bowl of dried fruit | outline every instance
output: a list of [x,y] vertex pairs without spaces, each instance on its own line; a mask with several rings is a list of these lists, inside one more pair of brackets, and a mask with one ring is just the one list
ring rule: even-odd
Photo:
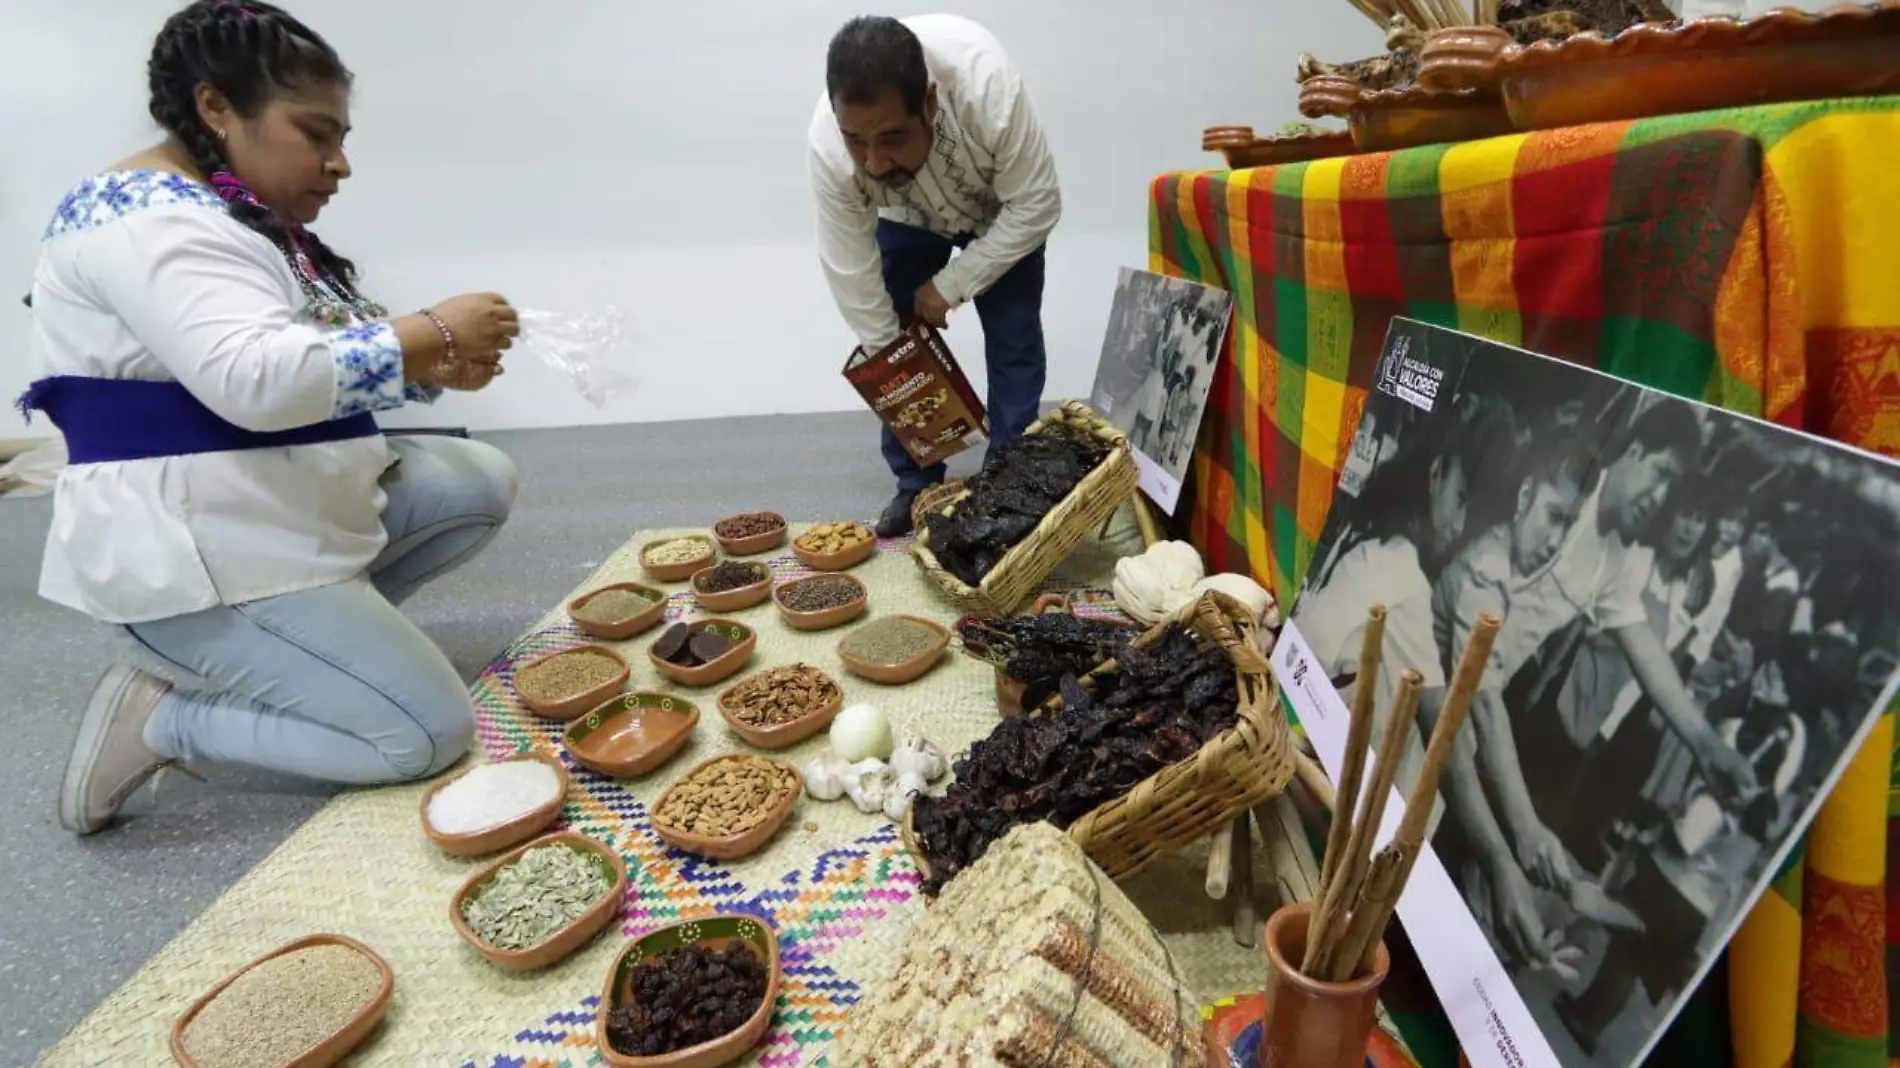
[[512,972],[545,968],[576,951],[611,921],[626,894],[626,865],[618,853],[593,838],[569,831],[534,839],[469,877],[450,900],[449,914],[457,934],[496,965]]
[[710,686],[730,677],[743,667],[756,647],[757,639],[753,631],[741,624],[724,619],[704,619],[686,623],[677,623],[668,629],[649,647],[648,654],[657,669],[670,680],[686,686]]
[[618,953],[610,966],[597,1010],[596,1042],[603,1061],[618,1068],[713,1068],[735,1061],[757,1046],[771,1023],[781,973],[778,942],[772,926],[755,916],[725,914],[678,922],[632,940]]
[[769,669],[749,677],[720,694],[717,707],[735,733],[756,748],[771,750],[789,747],[827,728],[842,707],[843,691],[833,679],[815,667],[803,663]]
[[[338,934],[318,934],[297,939],[253,961],[212,987],[177,1020],[169,1036],[172,1059],[185,1068],[212,1068],[233,1064],[266,1064],[290,1066],[326,1066],[336,1064],[368,1037],[385,1015],[393,991],[394,975],[384,959],[363,943]],[[268,1020],[258,1019],[259,1004],[272,1006]]]
[[419,811],[424,834],[445,853],[452,856],[480,856],[499,852],[538,834],[559,817],[572,781],[558,757],[530,750],[505,759],[476,764],[438,781],[420,798]]
[[656,835],[682,851],[713,859],[730,860],[748,856],[763,847],[788,819],[804,784],[797,770],[789,764],[747,754],[730,754],[702,763],[665,791],[651,810],[651,822]]
[[811,569],[830,572],[846,570],[867,560],[876,551],[876,536],[870,528],[855,522],[832,522],[814,526],[794,540],[793,549],[796,556]]
[[921,677],[935,666],[949,646],[951,635],[947,628],[935,622],[915,616],[897,615],[878,619],[857,629],[840,641],[838,649],[841,660],[852,673],[871,681],[888,685],[902,685]]
[[714,525],[713,532],[723,549],[730,555],[741,556],[753,555],[771,550],[784,542],[788,528],[785,518],[776,512],[756,512],[727,517]]
[[689,579],[694,573],[711,565],[718,553],[713,539],[698,535],[688,535],[650,542],[642,546],[639,552],[639,561],[644,571],[657,582],[677,582]]
[[564,747],[577,763],[609,777],[628,778],[646,774],[670,760],[687,744],[698,723],[700,712],[694,703],[673,695],[653,693],[621,693],[570,724],[563,736]]
[[740,611],[754,606],[769,598],[774,578],[769,567],[760,563],[728,560],[698,572],[690,579],[694,597],[702,609],[716,613]]
[[841,625],[860,617],[868,608],[868,592],[862,583],[849,575],[818,575],[778,585],[773,593],[774,601],[784,622],[793,629],[803,631],[820,631]]
[[598,706],[623,687],[631,676],[630,666],[617,652],[600,645],[589,644],[540,656],[515,669],[512,680],[513,688],[530,710],[544,717],[563,721],[575,718]]
[[667,598],[663,592],[637,583],[624,582],[611,584],[584,593],[567,603],[567,613],[578,629],[588,636],[605,640],[626,640],[651,628],[664,618]]

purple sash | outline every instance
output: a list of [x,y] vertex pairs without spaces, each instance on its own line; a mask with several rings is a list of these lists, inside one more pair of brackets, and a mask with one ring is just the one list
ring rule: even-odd
[[23,413],[44,412],[65,436],[70,464],[74,465],[335,442],[380,434],[374,418],[367,413],[282,431],[262,432],[244,429],[221,418],[177,382],[59,376],[34,381],[16,404]]

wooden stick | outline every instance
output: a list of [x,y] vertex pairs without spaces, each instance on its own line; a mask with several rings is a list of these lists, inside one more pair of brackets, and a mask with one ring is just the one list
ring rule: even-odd
[[1232,842],[1232,821],[1216,830],[1210,838],[1210,847],[1204,887],[1207,896],[1213,900],[1221,900],[1227,896],[1235,860]]
[[1138,489],[1132,492],[1131,504],[1144,547],[1152,547],[1163,539],[1160,524],[1151,507],[1142,492]]
[[1320,864],[1311,847],[1306,831],[1306,826],[1295,797],[1290,793],[1282,793],[1279,797],[1252,810],[1254,824],[1260,834],[1265,852],[1274,875],[1281,906],[1318,897]]
[[1335,788],[1315,761],[1303,753],[1295,753],[1295,771],[1296,781],[1317,804],[1330,812],[1338,808]]
[[1253,877],[1251,819],[1249,812],[1243,810],[1231,824],[1227,850],[1232,858],[1234,900],[1233,933],[1236,943],[1249,949],[1257,944],[1259,924],[1253,901]]
[[1429,741],[1422,770],[1407,799],[1405,813],[1388,849],[1395,854],[1396,873],[1388,890],[1375,899],[1370,892],[1354,916],[1354,923],[1334,970],[1346,969],[1345,979],[1372,966],[1380,940],[1424,845],[1425,835],[1441,779],[1457,735],[1466,720],[1477,689],[1482,680],[1501,622],[1495,615],[1480,614],[1463,651],[1445,703]]
[[1314,977],[1331,982],[1346,982],[1361,972],[1362,946],[1370,944],[1375,959],[1379,936],[1384,926],[1382,917],[1388,917],[1401,889],[1405,865],[1403,851],[1389,844],[1378,852],[1370,864],[1364,895],[1352,913],[1338,951],[1324,963],[1324,972]]
[[1350,814],[1356,811],[1372,729],[1386,613],[1385,606],[1376,604],[1369,609],[1363,634],[1342,770],[1337,786],[1337,803],[1332,806],[1336,813],[1343,809],[1349,818],[1336,819],[1328,837],[1321,878],[1321,896],[1336,876],[1350,830]]
[[[1301,971],[1310,976],[1324,974],[1343,937],[1346,918],[1359,898],[1370,859],[1371,846],[1395,780],[1406,735],[1413,729],[1423,677],[1413,668],[1401,673],[1400,682],[1381,743],[1371,783],[1363,795],[1353,821],[1341,869],[1329,885],[1318,909],[1321,915],[1316,934],[1310,937]],[[1345,814],[1335,812],[1335,820]]]

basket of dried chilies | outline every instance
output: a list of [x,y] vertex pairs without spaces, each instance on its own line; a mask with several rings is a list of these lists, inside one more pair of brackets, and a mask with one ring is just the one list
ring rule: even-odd
[[940,495],[929,510],[920,509],[921,524],[911,552],[922,568],[954,603],[965,610],[1005,616],[1027,601],[1045,579],[1134,492],[1138,474],[1127,437],[1080,402],[1070,401],[1032,424],[1022,439],[994,449],[982,472],[951,493]]
[[1122,656],[1060,682],[1060,692],[1027,715],[1005,720],[956,760],[955,779],[943,797],[919,797],[904,820],[903,836],[932,893],[1017,824],[1043,820],[1063,828],[1111,877],[1125,878],[1157,858],[1208,835],[1249,808],[1277,796],[1295,771],[1295,746],[1263,653],[1255,646],[1253,618],[1243,604],[1211,591],[1137,637]]

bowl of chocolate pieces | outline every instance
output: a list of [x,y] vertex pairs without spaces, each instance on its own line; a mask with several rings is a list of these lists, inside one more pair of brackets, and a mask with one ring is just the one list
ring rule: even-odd
[[745,665],[757,645],[756,634],[744,625],[725,619],[704,619],[675,624],[662,633],[648,650],[649,657],[662,675],[679,684],[697,687],[713,685],[730,677]]

